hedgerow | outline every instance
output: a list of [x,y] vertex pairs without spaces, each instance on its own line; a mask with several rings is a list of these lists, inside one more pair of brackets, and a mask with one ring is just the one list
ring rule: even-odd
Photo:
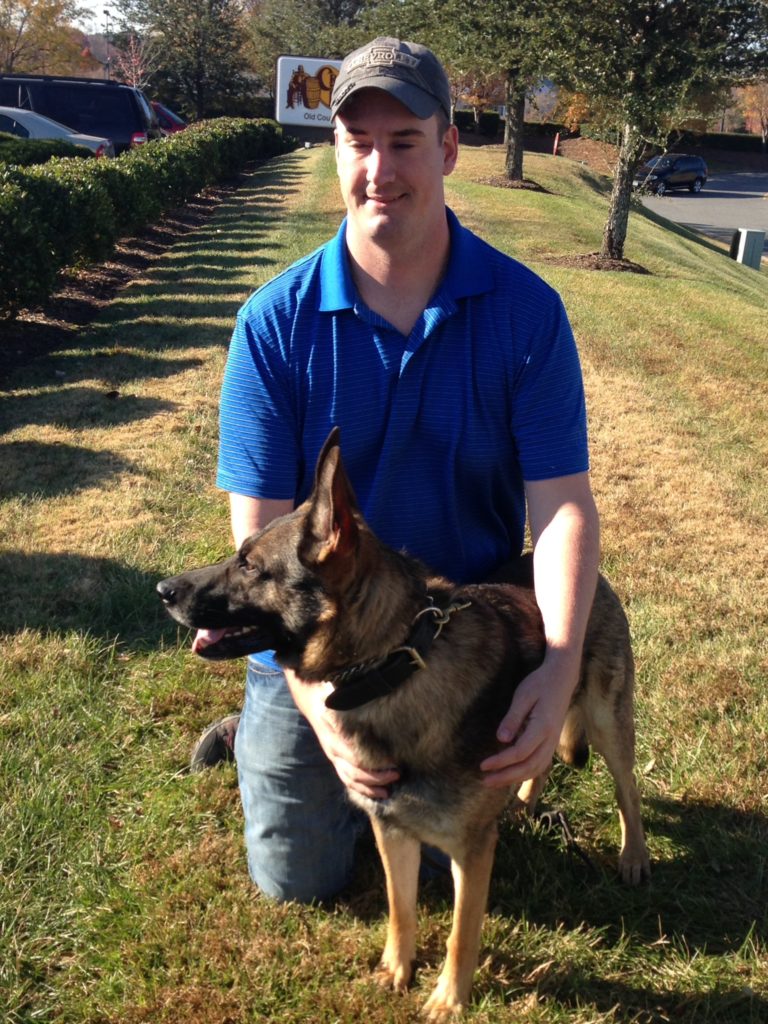
[[22,138],[5,132],[0,132],[0,163],[21,166],[35,165],[45,163],[54,156],[67,157],[93,158],[94,154],[91,150],[83,146],[77,146],[62,140]]
[[0,165],[0,316],[10,317],[23,308],[41,303],[50,295],[60,269],[86,265],[107,256],[120,236],[143,229],[165,211],[181,204],[206,187],[239,172],[247,162],[281,153],[295,145],[274,122],[224,118],[196,124],[168,139],[150,143],[116,158],[85,161],[55,158],[40,166]]

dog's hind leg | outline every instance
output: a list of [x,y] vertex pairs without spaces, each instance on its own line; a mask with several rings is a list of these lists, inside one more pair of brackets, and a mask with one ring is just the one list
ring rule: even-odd
[[472,832],[464,853],[452,860],[452,872],[455,890],[453,923],[447,946],[447,956],[436,985],[424,1008],[424,1013],[429,1021],[443,1021],[459,1013],[468,1001],[477,964],[482,926],[486,908],[498,831],[495,821]]
[[634,728],[631,709],[631,689],[618,696],[614,707],[608,699],[600,700],[585,717],[589,742],[604,758],[614,780],[621,828],[621,849],[619,859],[619,870],[622,881],[635,886],[644,878],[650,877],[650,864],[640,812],[640,799],[634,775]]
[[535,815],[536,806],[548,778],[551,766],[537,777],[523,782],[512,802],[511,810],[521,812],[531,817]]
[[[587,762],[589,751],[583,717],[579,705],[572,705],[568,712],[562,729],[556,752],[565,763],[580,768]],[[510,808],[513,811],[522,811],[531,817],[535,815],[536,805],[548,778],[551,767],[551,762],[549,767],[537,777],[524,781],[518,790]]]
[[404,991],[411,982],[416,951],[417,897],[420,856],[420,843],[411,836],[388,827],[373,815],[371,821],[377,845],[384,867],[389,907],[387,939],[376,977],[379,983],[396,991]]
[[558,755],[564,763],[577,768],[583,768],[587,763],[589,756],[589,745],[587,739],[584,718],[579,703],[573,703],[568,711],[560,735],[557,748]]

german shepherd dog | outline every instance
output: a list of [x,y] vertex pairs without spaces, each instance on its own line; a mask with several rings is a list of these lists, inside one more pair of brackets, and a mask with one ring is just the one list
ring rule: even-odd
[[[362,518],[341,459],[338,430],[334,428],[318,459],[313,492],[302,505],[246,540],[233,558],[162,581],[157,588],[170,614],[184,626],[222,631],[221,639],[198,652],[205,658],[233,658],[273,648],[278,661],[306,681],[331,681],[335,687],[326,703],[338,711],[345,735],[356,745],[362,767],[396,764],[401,775],[385,800],[372,800],[350,791],[350,798],[369,814],[385,871],[389,908],[388,934],[377,978],[384,984],[401,991],[411,982],[416,948],[416,909],[420,843],[435,846],[449,854],[455,889],[454,917],[444,966],[424,1011],[429,1020],[442,1020],[459,1011],[468,999],[475,970],[497,836],[497,821],[509,799],[509,790],[485,787],[479,762],[500,749],[495,733],[519,682],[542,662],[545,645],[542,622],[533,594],[530,562],[525,586],[504,583],[456,586],[380,542]],[[604,756],[615,782],[623,838],[618,866],[623,880],[634,885],[650,872],[634,777],[633,662],[626,618],[615,594],[601,577],[596,593],[584,647],[581,677],[561,735],[558,753],[567,763],[584,763],[589,743]],[[515,798],[516,806],[532,811],[545,780],[542,776],[525,783]]]

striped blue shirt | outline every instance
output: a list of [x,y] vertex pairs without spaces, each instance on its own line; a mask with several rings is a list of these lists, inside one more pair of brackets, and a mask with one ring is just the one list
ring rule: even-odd
[[522,549],[525,523],[524,480],[538,481],[588,470],[585,404],[580,367],[572,333],[559,295],[530,270],[471,234],[448,210],[451,244],[448,268],[432,299],[407,338],[362,303],[352,280],[345,243],[345,222],[333,239],[256,291],[239,311],[222,388],[218,486],[230,492],[261,498],[304,500],[311,490],[316,457],[332,426],[340,425],[342,455],[366,520],[383,540],[414,555],[455,581],[478,581]]

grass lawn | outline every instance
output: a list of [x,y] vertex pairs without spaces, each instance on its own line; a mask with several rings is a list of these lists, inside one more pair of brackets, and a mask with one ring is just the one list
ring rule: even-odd
[[[15,372],[0,392],[0,571],[4,607],[0,677],[0,1020],[12,1024],[235,1024],[260,1021],[392,1024],[414,1020],[437,972],[450,918],[450,891],[437,881],[423,890],[418,985],[397,999],[367,980],[384,941],[384,895],[376,857],[364,858],[350,896],[332,908],[277,906],[261,898],[248,881],[235,772],[228,766],[194,778],[184,771],[190,746],[202,726],[241,703],[243,664],[204,665],[159,607],[153,585],[161,577],[229,552],[226,499],[214,489],[218,388],[235,310],[253,288],[334,233],[340,216],[331,149],[318,148],[277,158],[252,173],[206,224],[181,238],[142,278],[125,289],[74,345]],[[512,191],[483,183],[503,170],[499,147],[466,149],[448,186],[450,206],[492,243],[529,263],[562,292],[582,351],[589,405],[594,487],[603,521],[603,567],[628,605],[638,664],[638,767],[654,874],[650,885],[627,891],[614,878],[618,825],[607,770],[597,757],[583,773],[556,767],[544,803],[565,810],[588,863],[540,827],[503,826],[470,1022],[755,1024],[768,1019],[768,573],[766,276],[736,265],[710,244],[639,209],[632,215],[626,255],[650,274],[576,271],[557,260],[597,249],[607,208],[606,181],[570,161],[530,154],[525,169],[547,192]]]

